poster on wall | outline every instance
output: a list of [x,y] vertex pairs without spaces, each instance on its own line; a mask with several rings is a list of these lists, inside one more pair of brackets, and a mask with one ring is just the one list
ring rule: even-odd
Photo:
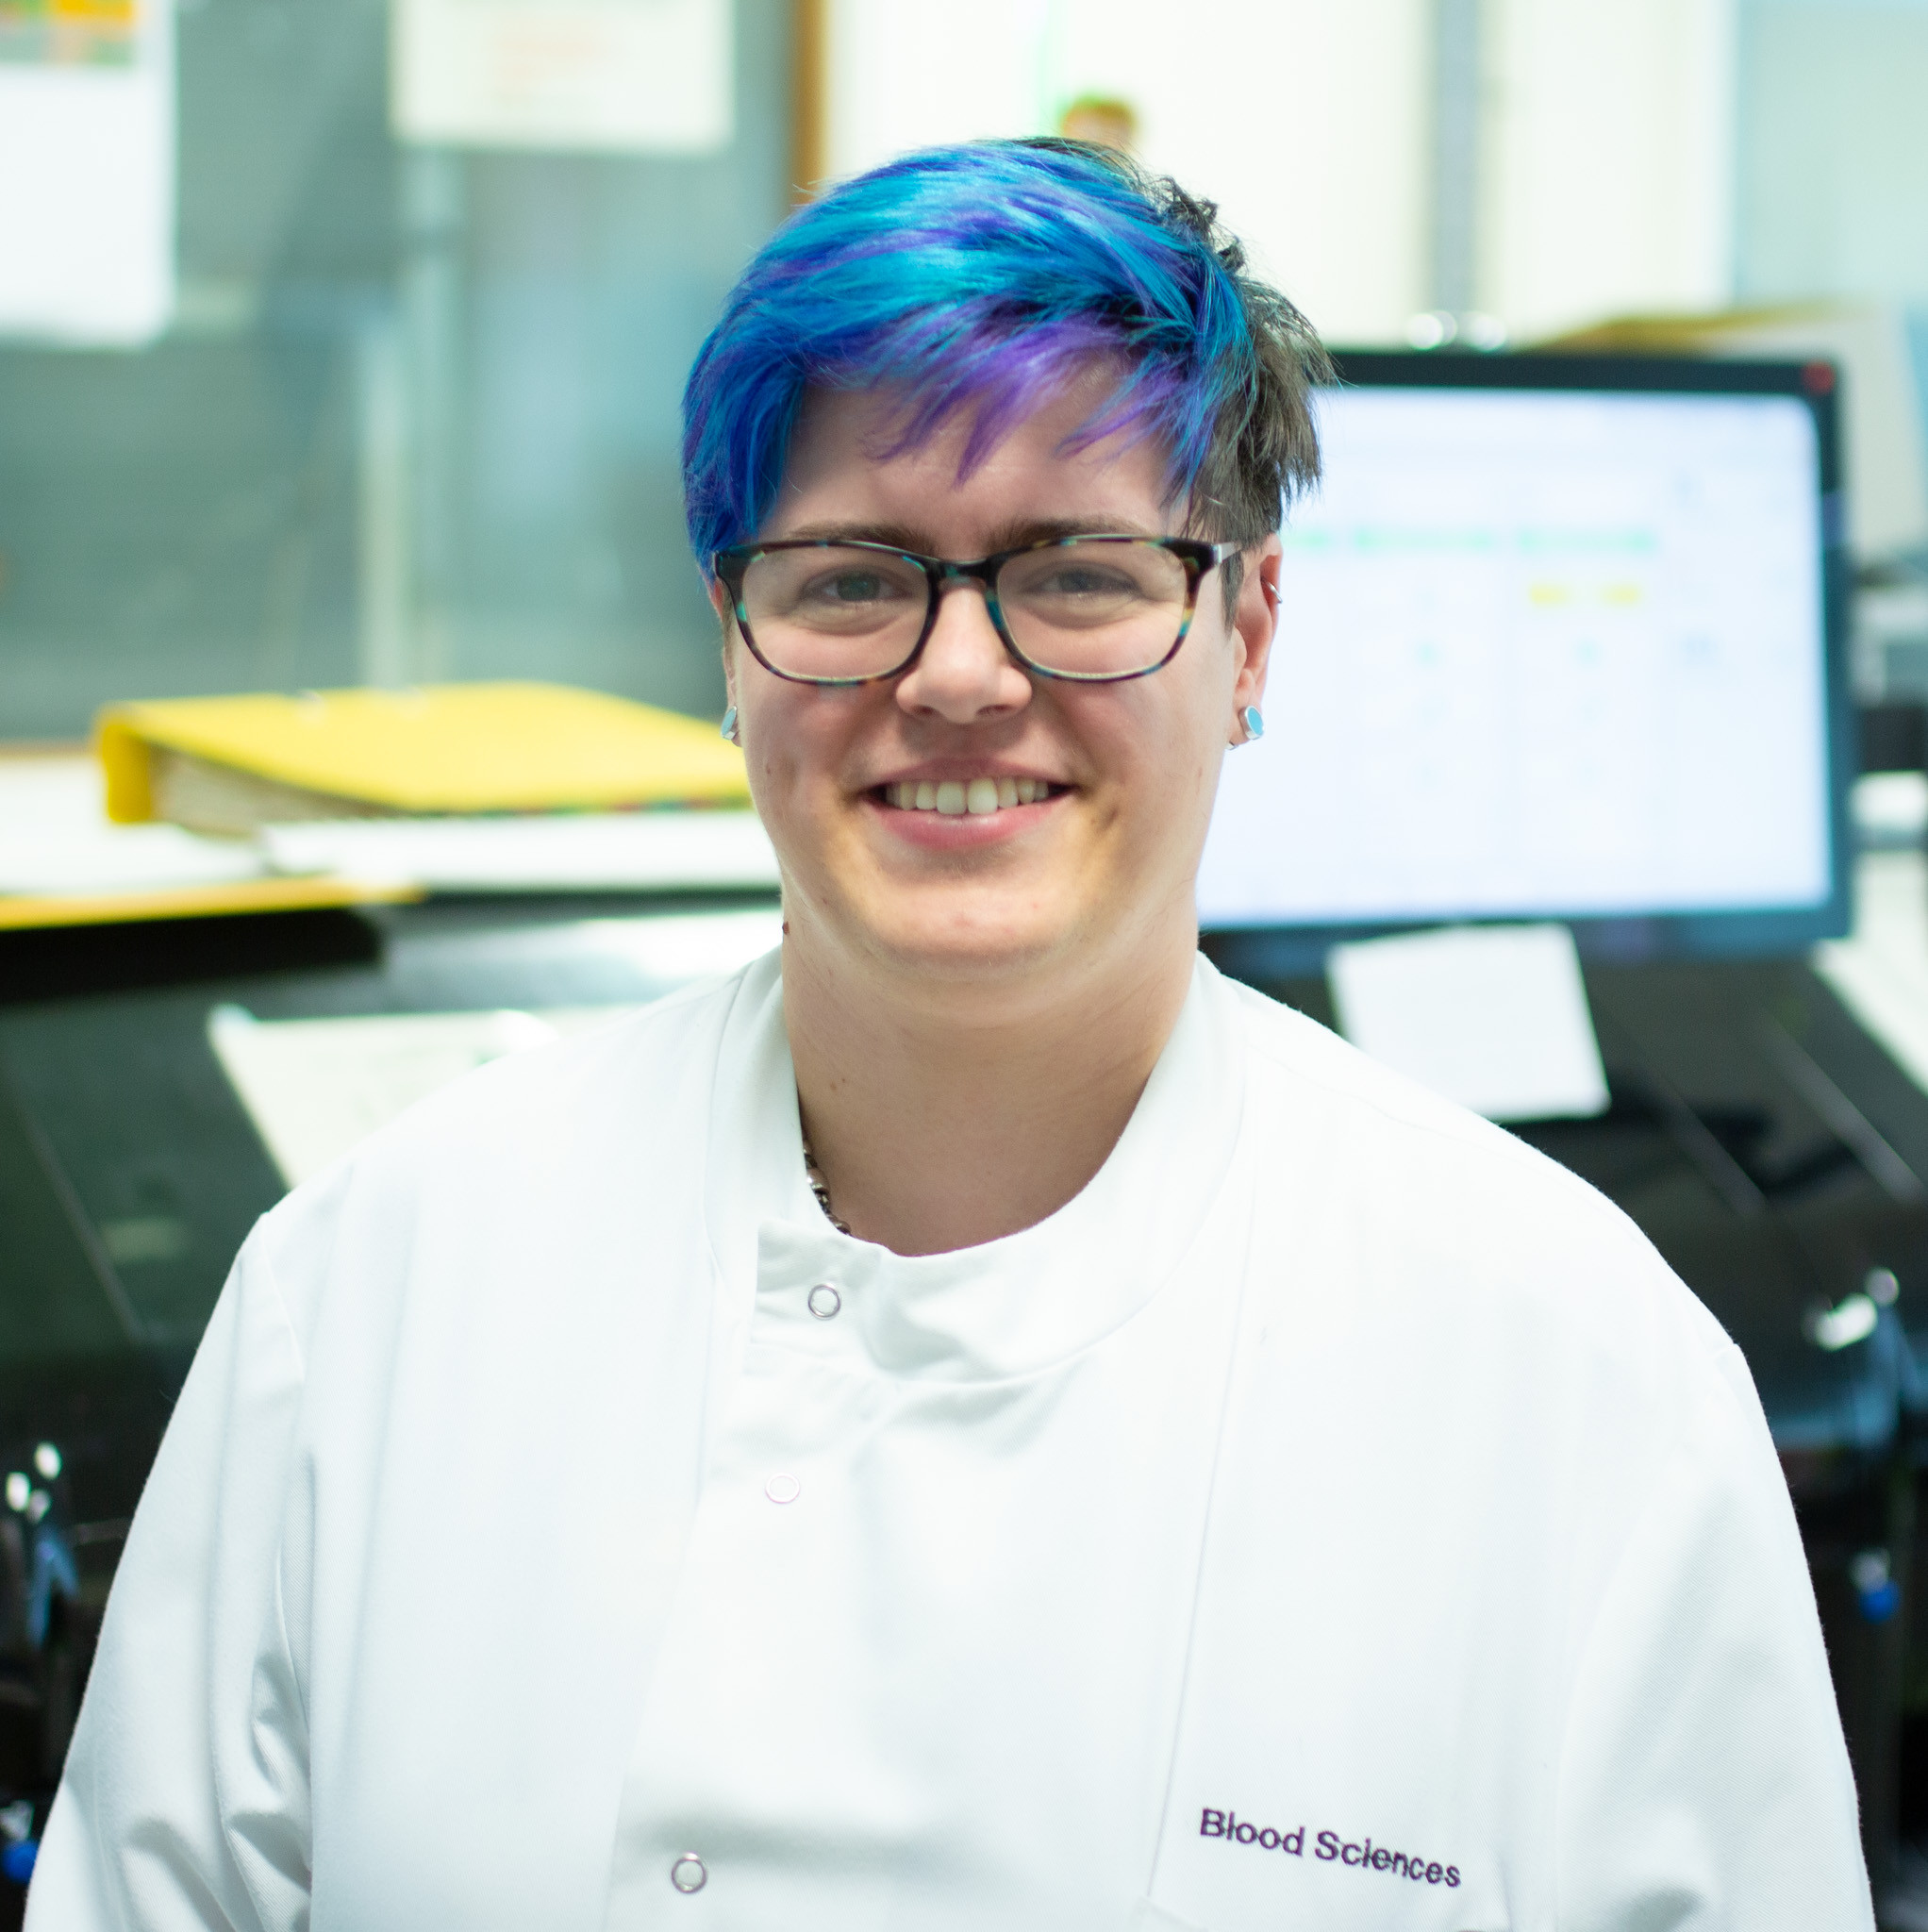
[[469,147],[683,154],[713,153],[727,146],[734,133],[732,0],[397,0],[392,12],[391,109],[396,135],[407,142]]
[[175,129],[171,0],[0,0],[0,336],[83,345],[135,346],[151,340],[166,326],[174,301]]

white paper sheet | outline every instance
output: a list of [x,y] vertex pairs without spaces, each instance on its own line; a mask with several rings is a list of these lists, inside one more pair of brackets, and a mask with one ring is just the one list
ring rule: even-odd
[[362,820],[268,826],[252,840],[206,838],[164,823],[117,826],[106,819],[100,766],[91,755],[0,755],[0,893],[92,892],[220,883],[280,874],[337,874],[375,884],[417,884],[434,891],[773,890],[779,881],[774,854],[757,818],[748,810],[671,811],[490,818]]
[[21,835],[0,830],[0,894],[84,895],[226,884],[263,877],[269,872],[258,852],[247,842],[204,839],[167,824],[112,827],[91,833],[42,832]]
[[733,135],[733,27],[730,0],[395,0],[392,21],[392,117],[397,135],[406,142],[463,146],[711,154],[726,146]]
[[750,810],[663,811],[433,819],[365,819],[263,827],[259,841],[277,869],[292,873],[339,872],[361,880],[417,883],[434,891],[772,889],[779,882],[775,857],[759,821]]
[[42,12],[0,20],[0,332],[71,343],[130,346],[149,341],[166,326],[174,300],[175,126],[172,0],[110,0],[84,7],[55,0]]
[[238,1007],[215,1008],[208,1023],[211,1045],[287,1182],[292,1186],[321,1171],[372,1132],[440,1086],[490,1060],[556,1039],[564,1031],[611,1017],[620,1009],[581,1009],[542,1014],[511,1011],[260,1022]]
[[1864,849],[1921,849],[1928,835],[1928,774],[1898,771],[1868,774],[1855,780],[1852,793],[1852,814],[1856,842]]
[[168,824],[115,825],[105,817],[101,769],[96,759],[78,752],[69,755],[0,755],[0,894],[96,893],[219,884],[259,877],[270,870],[263,854],[250,841],[204,838]]
[[1606,1083],[1571,933],[1562,924],[1448,928],[1338,946],[1328,956],[1328,975],[1342,1033],[1368,1054],[1476,1112],[1499,1121],[1596,1115],[1609,1104]]
[[[223,1006],[208,1016],[209,1043],[290,1187],[320,1172],[374,1130],[440,1087],[484,1063],[618,1018],[634,1008],[622,1006],[263,1021],[236,1006]],[[677,915],[589,923],[586,937],[600,948],[621,952],[644,978],[666,991],[690,980],[734,970],[771,948],[780,937],[780,915],[773,911]]]

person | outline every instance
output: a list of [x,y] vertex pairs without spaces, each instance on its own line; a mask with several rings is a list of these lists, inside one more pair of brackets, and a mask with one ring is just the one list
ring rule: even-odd
[[688,518],[723,623],[730,715],[783,874],[781,950],[607,1029],[489,1067],[419,1107],[265,1216],[235,1264],[133,1524],[27,1913],[32,1930],[629,1928],[1445,1932],[1870,1926],[1853,1792],[1802,1551],[1762,1413],[1737,1351],[1616,1209],[1513,1138],[1414,1088],[1199,958],[1191,887],[1223,757],[1257,732],[1278,604],[1281,503],[1314,479],[1315,339],[1193,198],[1100,151],[1049,140],[932,150],[851,180],[793,217],[747,268],[686,393]]
[[1102,93],[1085,93],[1073,99],[1059,116],[1058,132],[1063,136],[1095,145],[1114,148],[1130,155],[1137,150],[1139,132],[1138,114],[1129,102],[1120,97]]

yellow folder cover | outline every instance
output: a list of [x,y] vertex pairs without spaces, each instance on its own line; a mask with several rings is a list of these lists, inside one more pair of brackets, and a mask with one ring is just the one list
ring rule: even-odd
[[105,772],[108,814],[118,823],[137,823],[156,816],[155,758],[174,755],[341,803],[350,811],[423,814],[595,810],[673,804],[748,805],[743,757],[707,723],[611,695],[541,682],[503,682],[431,687],[407,691],[350,690],[291,696],[269,694],[130,703],[109,707],[96,720],[95,745]]
[[272,876],[224,884],[49,895],[0,893],[0,930],[115,924],[250,913],[322,909],[421,899],[422,891],[407,885],[359,882],[330,875],[297,877]]

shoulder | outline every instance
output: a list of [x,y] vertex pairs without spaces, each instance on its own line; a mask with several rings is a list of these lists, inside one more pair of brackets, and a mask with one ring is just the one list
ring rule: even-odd
[[1388,1147],[1438,1159],[1458,1155],[1503,1169],[1560,1177],[1587,1195],[1594,1191],[1503,1129],[1366,1056],[1326,1026],[1242,983],[1223,981],[1238,1018],[1238,1032],[1249,1073],[1263,1092],[1293,1095],[1301,1106],[1316,1108],[1353,1123],[1358,1132],[1377,1135]]
[[1759,1408],[1740,1351],[1626,1214],[1589,1184],[1515,1136],[1371,1060],[1324,1026],[1247,987],[1227,983],[1245,1060],[1250,1108],[1271,1161],[1289,1161],[1301,1183],[1290,1190],[1305,1238],[1352,1257],[1362,1281],[1426,1330],[1465,1340],[1522,1373],[1549,1371],[1557,1359],[1580,1375],[1605,1374],[1630,1397],[1675,1402],[1693,1391],[1752,1430]]
[[[1509,1132],[1367,1057],[1325,1026],[1246,986],[1226,981],[1250,1091],[1261,1114],[1288,1121],[1300,1133],[1314,1132],[1342,1154],[1361,1190],[1385,1204],[1415,1196],[1432,1202],[1447,1191],[1488,1208],[1504,1200],[1508,1213],[1480,1228],[1481,1241],[1503,1240],[1508,1230],[1552,1223],[1619,1243],[1646,1244],[1631,1222],[1596,1190]],[[1457,1214],[1430,1225],[1442,1240],[1464,1228],[1471,1215]]]

